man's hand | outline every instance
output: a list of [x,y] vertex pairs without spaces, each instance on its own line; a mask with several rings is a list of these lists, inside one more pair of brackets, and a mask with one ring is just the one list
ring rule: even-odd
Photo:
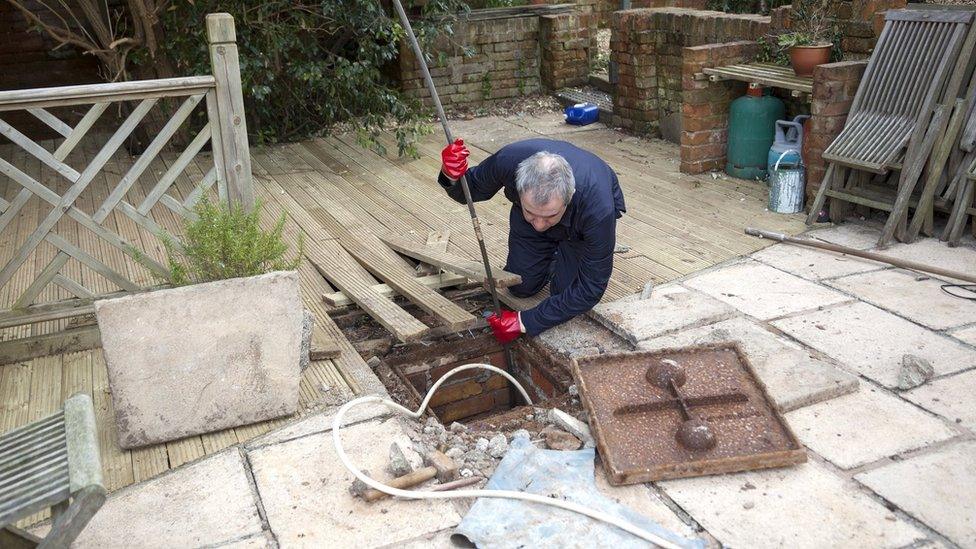
[[452,180],[458,180],[464,175],[468,168],[467,159],[469,152],[461,139],[457,139],[453,144],[450,144],[442,150],[442,170],[445,175]]
[[496,340],[503,344],[509,343],[519,337],[524,331],[520,320],[519,313],[503,309],[500,316],[493,314],[488,317],[487,321],[492,329]]

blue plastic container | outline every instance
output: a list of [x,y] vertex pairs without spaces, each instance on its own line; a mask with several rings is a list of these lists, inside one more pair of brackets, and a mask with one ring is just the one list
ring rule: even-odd
[[590,103],[578,103],[565,109],[566,122],[573,125],[587,125],[598,121],[599,117],[599,109],[597,105]]
[[800,154],[803,144],[803,123],[810,115],[797,115],[792,121],[784,120],[777,120],[776,125],[774,142],[768,153],[767,160],[767,170],[771,170],[783,153],[789,151],[789,153],[782,161],[786,164],[801,164]]

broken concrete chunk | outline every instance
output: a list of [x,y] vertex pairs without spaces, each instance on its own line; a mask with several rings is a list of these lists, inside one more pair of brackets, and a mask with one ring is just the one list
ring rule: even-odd
[[901,390],[909,390],[920,386],[930,380],[934,375],[934,369],[930,362],[917,356],[910,354],[904,354],[902,358],[902,366],[899,374],[898,387]]
[[500,458],[504,456],[508,449],[508,443],[504,434],[500,434],[493,436],[489,442],[488,449],[489,455],[495,458]]
[[485,438],[481,437],[475,441],[475,449],[480,452],[487,452],[489,448],[489,440]]
[[569,414],[554,408],[549,413],[551,422],[555,425],[568,432],[581,441],[585,447],[590,448],[595,446],[593,438],[588,425],[578,420]]
[[413,450],[402,448],[399,442],[393,442],[390,446],[388,471],[396,477],[402,476],[412,472],[414,468],[406,456],[406,452]]
[[545,436],[546,446],[550,449],[564,451],[574,451],[580,449],[582,443],[580,439],[567,432],[561,430],[553,429],[547,432]]

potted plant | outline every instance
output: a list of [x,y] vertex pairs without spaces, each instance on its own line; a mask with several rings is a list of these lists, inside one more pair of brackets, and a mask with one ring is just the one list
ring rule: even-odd
[[840,2],[828,0],[793,0],[790,15],[791,31],[778,36],[778,46],[788,53],[791,64],[796,75],[806,77],[812,76],[815,66],[829,62],[834,45],[833,40],[837,33],[836,24],[836,10]]
[[95,311],[102,338],[120,447],[133,448],[288,415],[297,411],[303,341],[306,333],[297,267],[304,247],[299,239],[297,256],[289,257],[289,247],[283,237],[284,214],[272,230],[261,230],[260,204],[253,209],[231,208],[202,199],[185,221],[181,244],[163,236],[169,268],[164,280],[171,288],[95,301]]

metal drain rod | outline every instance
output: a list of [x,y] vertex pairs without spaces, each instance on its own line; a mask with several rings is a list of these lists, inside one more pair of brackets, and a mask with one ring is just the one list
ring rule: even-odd
[[[400,0],[391,0],[398,15],[418,62],[422,74],[444,131],[448,146],[455,141],[434,83],[429,71],[424,55]],[[478,242],[495,314],[501,317],[502,311],[495,280],[493,276],[489,259],[480,223],[470,191],[466,176],[461,175],[460,182],[468,208],[474,232]],[[510,343],[505,343],[503,347],[507,365],[510,372],[516,372],[516,366]],[[513,389],[513,398],[515,394]]]

